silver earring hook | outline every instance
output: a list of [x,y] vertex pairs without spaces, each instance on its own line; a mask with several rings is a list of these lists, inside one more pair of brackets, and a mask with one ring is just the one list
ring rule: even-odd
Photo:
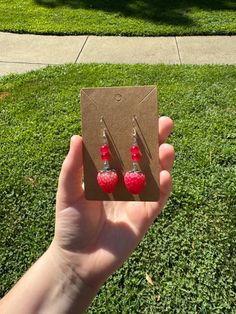
[[137,144],[137,136],[136,125],[135,121],[136,123],[136,116],[134,115],[132,119],[133,131],[133,143],[134,145]]
[[104,121],[104,117],[102,115],[100,119],[100,124],[102,131],[103,144],[107,144],[108,140],[107,142],[106,129]]

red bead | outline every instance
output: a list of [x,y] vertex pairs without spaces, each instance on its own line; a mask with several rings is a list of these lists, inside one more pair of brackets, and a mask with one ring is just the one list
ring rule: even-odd
[[100,151],[103,155],[103,153],[108,153],[109,152],[109,148],[107,144],[103,145],[100,147]]
[[111,159],[110,158],[110,152],[108,151],[109,152],[105,152],[101,154],[101,157],[103,161]]
[[137,145],[133,145],[131,148],[131,152],[132,154],[136,154],[140,153],[140,150],[138,146]]
[[140,153],[135,153],[137,154],[132,154],[132,160],[136,162],[140,161],[141,157]]

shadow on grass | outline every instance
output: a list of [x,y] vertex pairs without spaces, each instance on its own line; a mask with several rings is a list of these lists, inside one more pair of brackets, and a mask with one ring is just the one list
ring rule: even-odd
[[129,0],[131,1],[123,0],[116,1],[104,0],[105,1],[99,0],[34,0],[36,4],[50,8],[54,8],[62,6],[67,6],[73,9],[91,9],[100,10],[112,13],[116,13],[122,16],[139,18],[157,23],[159,22],[172,25],[192,25],[194,24],[190,17],[185,14],[193,8],[198,8],[204,10],[235,10],[236,6],[235,3],[223,0],[211,0],[207,1],[203,0],[171,0],[167,1],[159,0]]

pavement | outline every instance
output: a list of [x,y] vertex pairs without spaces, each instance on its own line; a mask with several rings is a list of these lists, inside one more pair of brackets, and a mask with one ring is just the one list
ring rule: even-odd
[[12,73],[21,73],[42,68],[48,65],[55,65],[69,63],[98,63],[131,64],[140,63],[149,64],[236,64],[236,36],[218,36],[150,37],[126,37],[104,36],[56,36],[21,34],[17,34],[0,32],[0,76]]

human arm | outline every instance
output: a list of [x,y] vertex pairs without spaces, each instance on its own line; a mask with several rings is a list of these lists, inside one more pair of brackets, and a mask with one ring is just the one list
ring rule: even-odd
[[82,159],[82,139],[78,136],[72,137],[70,150],[63,164],[60,176],[57,196],[55,236],[49,248],[42,256],[26,273],[5,297],[0,301],[0,313],[8,314],[15,313],[21,314],[42,313],[58,314],[73,313],[83,313],[89,305],[104,282],[129,256],[138,244],[152,222],[159,214],[169,196],[171,189],[171,178],[170,173],[174,160],[174,151],[171,145],[163,143],[171,131],[174,123],[168,118],[164,117],[159,119],[159,137],[160,141],[159,156],[161,166],[160,179],[160,202],[111,202],[87,201],[84,197],[82,185],[83,164]]

